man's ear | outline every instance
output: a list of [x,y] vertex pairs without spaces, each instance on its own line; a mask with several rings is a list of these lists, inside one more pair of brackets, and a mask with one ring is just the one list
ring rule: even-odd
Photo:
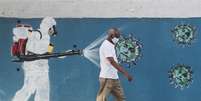
[[117,37],[115,35],[115,34],[111,34],[111,38]]
[[108,34],[108,38],[112,38],[111,39],[113,38],[112,34]]

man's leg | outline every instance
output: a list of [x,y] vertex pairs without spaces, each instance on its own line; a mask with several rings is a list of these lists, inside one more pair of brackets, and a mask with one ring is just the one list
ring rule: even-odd
[[123,87],[122,89],[121,84],[119,80],[114,80],[112,84],[113,84],[113,88],[112,88],[111,92],[116,99],[116,101],[125,101],[125,95],[124,97]]
[[50,87],[49,81],[49,77],[48,72],[44,72],[44,73],[38,75],[38,79],[36,83],[36,90],[35,101],[49,101]]
[[18,91],[16,93],[13,99],[11,100],[14,101],[28,101],[28,100],[32,93],[33,94],[35,90],[33,83],[34,83],[31,77],[27,75],[26,74],[25,72],[24,83],[24,84],[22,88]]
[[97,95],[96,101],[106,101],[107,99],[107,97],[111,91],[111,86],[112,88],[111,81],[110,80],[102,78],[99,79],[100,83],[100,86],[99,91]]

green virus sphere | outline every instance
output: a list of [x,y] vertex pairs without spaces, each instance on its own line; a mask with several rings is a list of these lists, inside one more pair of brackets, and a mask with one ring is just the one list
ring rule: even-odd
[[121,36],[121,37],[117,43],[115,45],[116,54],[119,62],[121,63],[132,64],[136,64],[136,62],[139,58],[141,55],[141,51],[142,45],[138,42],[140,41],[136,40],[133,36],[132,38],[132,35],[129,35],[129,37],[125,37]]
[[191,84],[193,80],[192,79],[192,75],[193,73],[190,66],[182,64],[178,64],[173,67],[171,69],[168,73],[169,75],[170,84],[174,86],[176,88],[185,89],[183,88],[188,88],[190,84]]
[[177,42],[178,44],[183,46],[190,45],[194,39],[195,35],[195,28],[193,26],[189,25],[181,24],[183,25],[179,25],[175,26],[176,27],[172,30],[173,34],[173,38],[175,42],[176,40],[176,44]]

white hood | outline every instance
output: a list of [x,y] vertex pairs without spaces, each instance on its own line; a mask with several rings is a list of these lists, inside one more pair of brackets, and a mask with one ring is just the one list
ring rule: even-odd
[[43,35],[47,34],[48,36],[48,32],[49,28],[53,27],[53,25],[56,25],[56,22],[54,18],[52,17],[46,17],[41,21],[40,28],[40,32],[41,30]]

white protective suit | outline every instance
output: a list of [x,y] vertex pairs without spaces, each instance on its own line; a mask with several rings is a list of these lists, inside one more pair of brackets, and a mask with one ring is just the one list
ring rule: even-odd
[[[24,71],[24,84],[22,88],[16,93],[12,101],[28,101],[31,95],[35,95],[34,101],[49,101],[50,88],[49,81],[49,69],[48,60],[46,59],[39,59],[41,60],[29,61],[25,61],[22,66],[22,67]],[[40,29],[38,30],[42,33],[40,33],[37,31],[33,31],[31,35],[28,36],[28,39],[26,47],[26,51],[28,52],[28,51],[35,54],[43,54],[48,52],[48,46],[50,43],[50,37],[48,33],[49,28],[50,28],[54,25],[56,25],[56,21],[51,17],[47,17],[43,19],[40,25]]]

